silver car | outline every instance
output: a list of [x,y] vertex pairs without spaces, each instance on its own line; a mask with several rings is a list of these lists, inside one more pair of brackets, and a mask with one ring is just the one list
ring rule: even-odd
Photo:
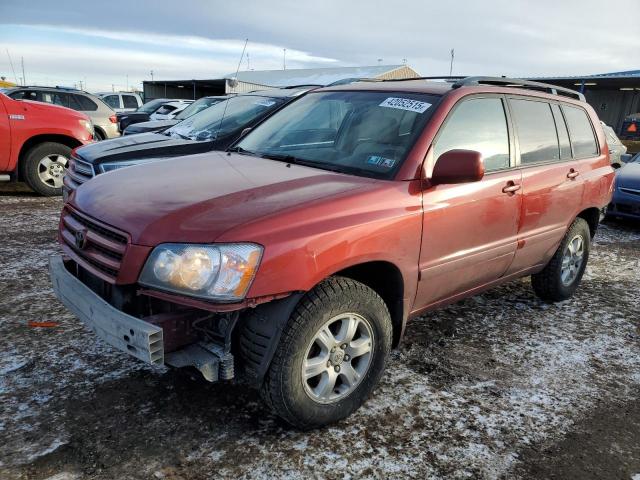
[[120,136],[116,116],[114,110],[98,97],[89,93],[79,90],[67,88],[55,87],[24,86],[7,89],[5,94],[14,99],[21,99],[37,101],[64,106],[83,113],[89,116],[94,126],[94,136],[96,140],[101,140]]
[[602,126],[605,133],[606,139],[609,149],[611,164],[616,168],[623,166],[627,157],[627,148],[617,136],[612,128],[601,121]]

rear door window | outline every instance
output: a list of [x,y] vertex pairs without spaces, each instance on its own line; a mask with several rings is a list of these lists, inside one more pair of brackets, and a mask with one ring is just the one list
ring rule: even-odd
[[87,97],[83,95],[74,95],[75,99],[76,99],[80,106],[79,110],[84,111],[96,111],[98,108],[98,106],[94,101]]
[[511,108],[516,126],[517,135],[519,143],[521,163],[525,165],[536,163],[561,160],[555,124],[550,105],[545,102],[520,99],[510,99]]
[[138,105],[136,97],[132,95],[122,95],[122,99],[124,108],[130,108],[137,109]]
[[463,101],[452,113],[439,133],[434,148],[434,156],[436,160],[444,153],[453,149],[462,149],[479,151],[481,153],[486,171],[493,171],[508,168],[510,164],[509,135],[503,103],[500,98],[477,98]]
[[586,112],[582,108],[563,105],[563,109],[568,126],[575,158],[583,158],[598,155],[598,146],[596,141],[591,123]]
[[120,107],[120,100],[118,95],[108,95],[104,97],[103,98],[104,102],[111,107],[115,109],[119,109]]

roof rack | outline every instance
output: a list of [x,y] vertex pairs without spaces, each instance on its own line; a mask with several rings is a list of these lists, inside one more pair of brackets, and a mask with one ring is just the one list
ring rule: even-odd
[[466,78],[465,76],[423,76],[419,77],[412,77],[397,79],[387,79],[379,80],[377,81],[392,82],[402,81],[423,80],[443,80],[451,82],[459,80]]
[[489,85],[522,88],[536,90],[558,95],[575,98],[585,102],[585,96],[581,93],[571,89],[549,84],[539,82],[502,77],[493,77],[473,76],[464,78],[452,84],[452,88],[459,88],[464,86],[483,85]]

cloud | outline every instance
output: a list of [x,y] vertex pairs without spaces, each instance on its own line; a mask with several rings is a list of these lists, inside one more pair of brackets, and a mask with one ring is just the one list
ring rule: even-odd
[[[640,68],[637,46],[640,42],[637,20],[640,16],[640,2],[624,0],[605,2],[601,0],[539,0],[535,1],[515,0],[428,2],[423,0],[367,1],[326,0],[320,3],[285,0],[231,2],[215,0],[157,0],[152,3],[111,0],[107,10],[99,14],[87,1],[1,0],[0,23],[47,27],[49,38],[45,44],[82,36],[93,45],[95,56],[115,48],[131,51],[135,62],[127,55],[115,62],[121,77],[125,71],[135,71],[141,52],[149,52],[149,57],[173,75],[184,78],[198,77],[203,73],[227,73],[235,69],[244,38],[249,38],[249,52],[254,69],[281,68],[283,48],[287,48],[288,67],[303,67],[333,65],[372,65],[381,57],[386,64],[399,64],[404,58],[423,75],[448,74],[450,48],[456,48],[454,74],[498,74],[522,76],[586,74]],[[0,30],[0,43],[39,45],[43,42],[3,37]],[[82,64],[73,71],[73,75],[82,75]],[[105,69],[110,70],[115,66],[101,62]],[[152,62],[142,59],[146,70]],[[203,59],[200,66],[192,58]]]

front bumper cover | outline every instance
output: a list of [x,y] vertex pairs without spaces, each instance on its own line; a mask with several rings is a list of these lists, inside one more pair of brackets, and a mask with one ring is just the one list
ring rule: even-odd
[[96,294],[67,270],[61,255],[50,255],[49,260],[49,270],[53,288],[60,301],[84,323],[100,338],[112,346],[145,362],[152,365],[164,365],[164,355],[163,332],[161,327],[149,323],[127,314],[115,308]]

